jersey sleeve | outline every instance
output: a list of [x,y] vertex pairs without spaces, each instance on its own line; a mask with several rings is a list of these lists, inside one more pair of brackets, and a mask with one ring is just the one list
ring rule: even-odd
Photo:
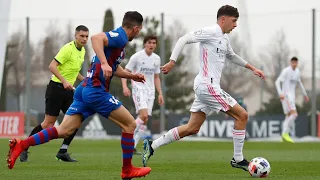
[[161,60],[160,57],[158,57],[156,62],[154,63],[156,63],[155,66],[155,72],[154,73],[156,74],[160,74],[160,64]]
[[128,63],[125,67],[127,69],[131,71],[133,71],[136,66],[137,62],[137,55],[135,54],[131,56]]
[[277,91],[279,95],[283,93],[281,86],[281,83],[284,82],[284,81],[286,77],[286,69],[282,70],[282,71],[277,79],[275,83]]
[[208,28],[201,28],[203,29],[199,29],[195,31],[193,31],[187,34],[191,37],[192,44],[193,43],[204,42],[210,40],[214,37],[214,31]]
[[109,32],[105,32],[106,35],[108,39],[108,47],[115,48],[122,48],[125,44],[125,43],[121,36],[118,32],[110,31]]
[[61,64],[63,64],[69,60],[71,55],[71,48],[69,47],[72,47],[68,44],[66,45],[65,45],[60,49],[58,53],[55,57],[54,59]]
[[227,50],[226,57],[229,59],[233,58],[231,57],[235,55],[235,54],[231,45],[230,40],[227,36],[228,43],[227,44]]

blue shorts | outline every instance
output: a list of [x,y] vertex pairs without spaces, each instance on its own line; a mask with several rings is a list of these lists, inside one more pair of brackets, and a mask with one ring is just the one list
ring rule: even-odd
[[108,117],[112,111],[117,109],[118,108],[123,104],[112,95],[108,92],[106,92],[103,88],[99,87],[83,87],[81,83],[76,89],[74,94],[73,101],[73,102],[68,109],[66,113],[67,115],[82,114],[83,116],[83,120],[96,113],[98,113],[106,118],[108,118]]

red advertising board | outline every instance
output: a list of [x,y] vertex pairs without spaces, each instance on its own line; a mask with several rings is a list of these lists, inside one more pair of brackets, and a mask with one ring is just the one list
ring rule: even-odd
[[0,112],[0,137],[11,137],[24,136],[24,113],[20,112]]

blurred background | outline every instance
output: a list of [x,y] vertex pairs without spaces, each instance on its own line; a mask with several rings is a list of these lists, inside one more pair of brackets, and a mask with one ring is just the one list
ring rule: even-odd
[[[173,46],[179,37],[190,31],[200,28],[213,25],[216,21],[216,12],[222,5],[229,4],[238,8],[240,13],[238,26],[230,35],[231,43],[235,52],[257,67],[263,69],[267,76],[266,82],[260,80],[250,72],[227,62],[221,81],[222,88],[236,99],[250,114],[247,135],[248,139],[268,139],[276,141],[280,140],[281,126],[284,117],[281,103],[278,97],[274,83],[283,68],[289,65],[291,56],[297,56],[299,60],[299,67],[302,73],[302,81],[311,100],[309,103],[304,103],[301,91],[297,87],[297,107],[299,115],[291,134],[302,141],[317,140],[320,136],[320,130],[318,120],[318,111],[320,104],[318,85],[320,81],[319,74],[320,12],[320,1],[316,0],[214,0],[200,0],[195,2],[179,0],[172,1],[166,0],[152,2],[145,0],[130,1],[126,0],[111,1],[97,0],[93,1],[77,0],[57,0],[53,1],[29,0],[0,0],[0,70],[1,90],[0,137],[17,136],[23,136],[29,133],[31,128],[43,121],[45,106],[45,90],[51,76],[48,66],[62,45],[74,39],[74,28],[81,24],[88,27],[91,35],[103,31],[109,31],[121,25],[122,18],[125,12],[131,10],[136,10],[144,15],[144,28],[140,36],[129,44],[126,49],[126,60],[134,53],[142,48],[142,41],[145,34],[156,34],[159,38],[156,53],[162,57],[162,64],[168,61]],[[152,133],[157,134],[162,133],[175,126],[187,122],[189,115],[189,109],[194,98],[193,81],[198,71],[198,44],[185,46],[176,68],[171,74],[161,77],[165,94],[165,106],[159,107],[155,101],[153,115],[148,124]],[[232,138],[233,119],[221,113],[210,115],[200,131],[194,138]],[[82,127],[78,132],[78,137],[89,138],[107,138],[118,135],[122,132],[113,124],[98,115],[94,115],[84,122]],[[134,106],[131,97],[123,97],[120,79],[114,78],[112,84],[111,93],[118,97],[134,116]],[[85,76],[93,53],[90,40],[86,46],[87,52],[81,73]],[[56,125],[62,120],[62,113]]]

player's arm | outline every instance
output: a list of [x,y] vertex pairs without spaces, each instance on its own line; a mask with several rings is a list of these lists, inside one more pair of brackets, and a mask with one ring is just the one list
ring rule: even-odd
[[[130,90],[127,85],[127,79],[125,78],[121,78],[121,80],[123,91],[124,96],[130,96],[131,94]],[[130,70],[126,69],[124,70],[130,72],[132,72]]]
[[99,59],[101,64],[101,68],[103,72],[103,74],[107,77],[113,76],[112,75],[112,69],[109,65],[107,61],[106,57],[104,53],[104,47],[109,45],[109,41],[107,36],[106,33],[102,33],[104,32],[96,34],[92,36],[91,37],[92,47],[94,51]]
[[303,84],[301,80],[301,78],[299,78],[299,84],[302,92],[304,96],[306,101],[308,102],[309,100],[309,98]]
[[214,33],[204,29],[199,29],[199,30],[183,35],[185,36],[180,37],[175,45],[171,55],[170,58],[171,61],[175,61],[178,59],[179,55],[186,44],[190,44],[195,43],[209,41],[207,40],[214,36]]
[[264,72],[250,64],[238,55],[234,53],[234,52],[231,46],[229,39],[228,38],[228,43],[226,57],[227,58],[233,63],[246,68],[250,70],[256,75],[262,78],[262,79],[266,79],[265,78]]
[[[125,70],[129,72],[132,72],[136,65],[137,60],[136,62],[137,57],[136,59],[136,54],[135,54],[131,56],[129,60],[127,66],[126,64]],[[131,92],[130,94],[130,90],[127,85],[127,80],[126,78],[122,78],[121,80],[123,89],[123,92],[125,96],[130,96]]]
[[51,62],[48,67],[51,72],[61,81],[65,89],[73,90],[73,86],[67,81],[65,79],[61,74],[59,70],[58,71],[58,66],[67,62],[69,59],[71,52],[71,50],[67,47],[69,46],[63,46],[59,51],[57,55],[55,57]]
[[194,43],[203,42],[210,40],[213,36],[214,38],[214,32],[213,32],[209,29],[199,29],[199,30],[192,32],[189,33],[179,38],[172,51],[172,53],[170,57],[170,61],[161,68],[162,72],[165,74],[167,74],[174,66],[179,56],[179,55],[186,44],[190,44]]
[[159,95],[162,95],[161,82],[160,78],[160,74],[154,74],[154,83],[157,91]]
[[246,61],[238,55],[234,53],[234,52],[230,44],[229,39],[228,41],[228,47],[226,56],[231,62],[240,66],[245,67],[251,70],[255,69],[254,68],[252,65],[248,64],[248,62]]
[[282,99],[284,98],[283,91],[281,87],[281,83],[283,83],[285,79],[286,75],[286,73],[285,69],[283,70],[282,71],[279,76],[276,80],[275,83],[277,91],[281,99]]
[[125,70],[120,66],[119,65],[117,69],[114,74],[114,75],[121,78],[131,79],[135,81],[141,82],[145,82],[145,79],[143,74],[134,74],[130,72]]
[[79,81],[83,81],[84,79],[84,78],[79,72],[77,78]]

